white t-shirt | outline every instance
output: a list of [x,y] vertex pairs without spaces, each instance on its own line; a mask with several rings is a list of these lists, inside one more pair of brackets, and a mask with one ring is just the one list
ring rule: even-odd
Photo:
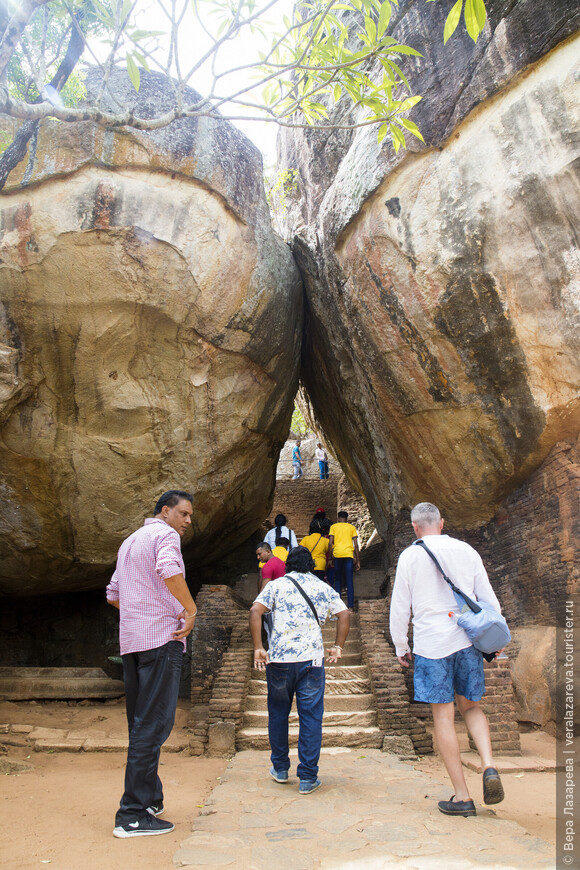
[[[412,613],[413,629],[413,652],[426,658],[434,659],[443,658],[471,645],[468,635],[457,623],[460,609],[451,589],[429,555],[420,546],[412,545],[401,553],[397,567],[390,608],[390,632],[398,657],[409,651],[408,636],[409,619]],[[456,586],[473,599],[485,601],[501,612],[500,605],[491,586],[481,558],[475,549],[463,541],[444,535],[426,535],[423,539],[428,548],[433,552],[443,569]]]
[[321,461],[327,461],[327,455],[326,451],[322,448],[316,448],[314,455],[315,455],[316,460]]
[[[289,544],[290,548],[298,546],[297,539],[294,530],[289,530],[287,526],[281,526],[281,537],[285,537],[289,539]],[[272,548],[276,545],[276,530],[275,528],[268,531],[264,539]]]

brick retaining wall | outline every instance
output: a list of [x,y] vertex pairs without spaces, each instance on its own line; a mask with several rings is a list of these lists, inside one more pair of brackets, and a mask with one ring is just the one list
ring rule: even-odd
[[387,735],[410,736],[417,754],[429,754],[433,752],[432,739],[424,724],[411,714],[408,694],[403,672],[398,662],[393,648],[386,638],[385,631],[388,627],[388,614],[385,600],[363,601],[359,602],[359,612],[361,639],[365,658],[369,666],[372,688],[376,699],[379,728]]

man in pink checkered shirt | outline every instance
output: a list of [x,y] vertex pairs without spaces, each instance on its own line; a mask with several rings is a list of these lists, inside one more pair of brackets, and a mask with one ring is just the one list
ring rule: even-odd
[[125,776],[125,789],[115,821],[114,836],[120,838],[170,833],[175,825],[158,817],[164,812],[162,785],[158,775],[160,748],[170,734],[175,718],[185,640],[195,625],[196,607],[186,582],[180,540],[191,523],[193,496],[186,491],[172,490],[163,494],[156,505],[153,518],[146,519],[144,525],[125,540],[119,550],[116,569],[106,591],[107,601],[120,610],[120,648],[123,664],[129,732],[129,744]]

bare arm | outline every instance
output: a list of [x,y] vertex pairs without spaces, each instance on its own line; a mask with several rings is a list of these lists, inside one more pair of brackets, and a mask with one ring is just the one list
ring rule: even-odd
[[335,644],[327,650],[328,660],[329,663],[336,663],[342,656],[342,650],[350,629],[350,612],[346,609],[336,614],[337,618],[336,637]]
[[356,571],[360,570],[360,554],[358,542],[358,537],[355,536],[353,539],[354,553],[354,567]]
[[260,603],[255,602],[250,609],[249,620],[250,630],[253,642],[254,650],[254,666],[259,670],[264,670],[268,660],[268,655],[262,644],[262,617],[269,609]]
[[107,603],[119,610],[119,600],[115,600],[107,599]]
[[333,559],[333,553],[334,537],[333,535],[329,535],[329,539],[328,555],[327,559],[329,563],[332,563]]

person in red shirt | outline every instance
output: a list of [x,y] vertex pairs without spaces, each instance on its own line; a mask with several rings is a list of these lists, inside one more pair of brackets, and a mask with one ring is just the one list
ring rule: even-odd
[[256,549],[256,556],[262,564],[261,573],[258,585],[258,594],[262,590],[269,581],[283,577],[286,573],[286,566],[284,561],[273,554],[272,550],[269,544],[265,542],[261,542]]

